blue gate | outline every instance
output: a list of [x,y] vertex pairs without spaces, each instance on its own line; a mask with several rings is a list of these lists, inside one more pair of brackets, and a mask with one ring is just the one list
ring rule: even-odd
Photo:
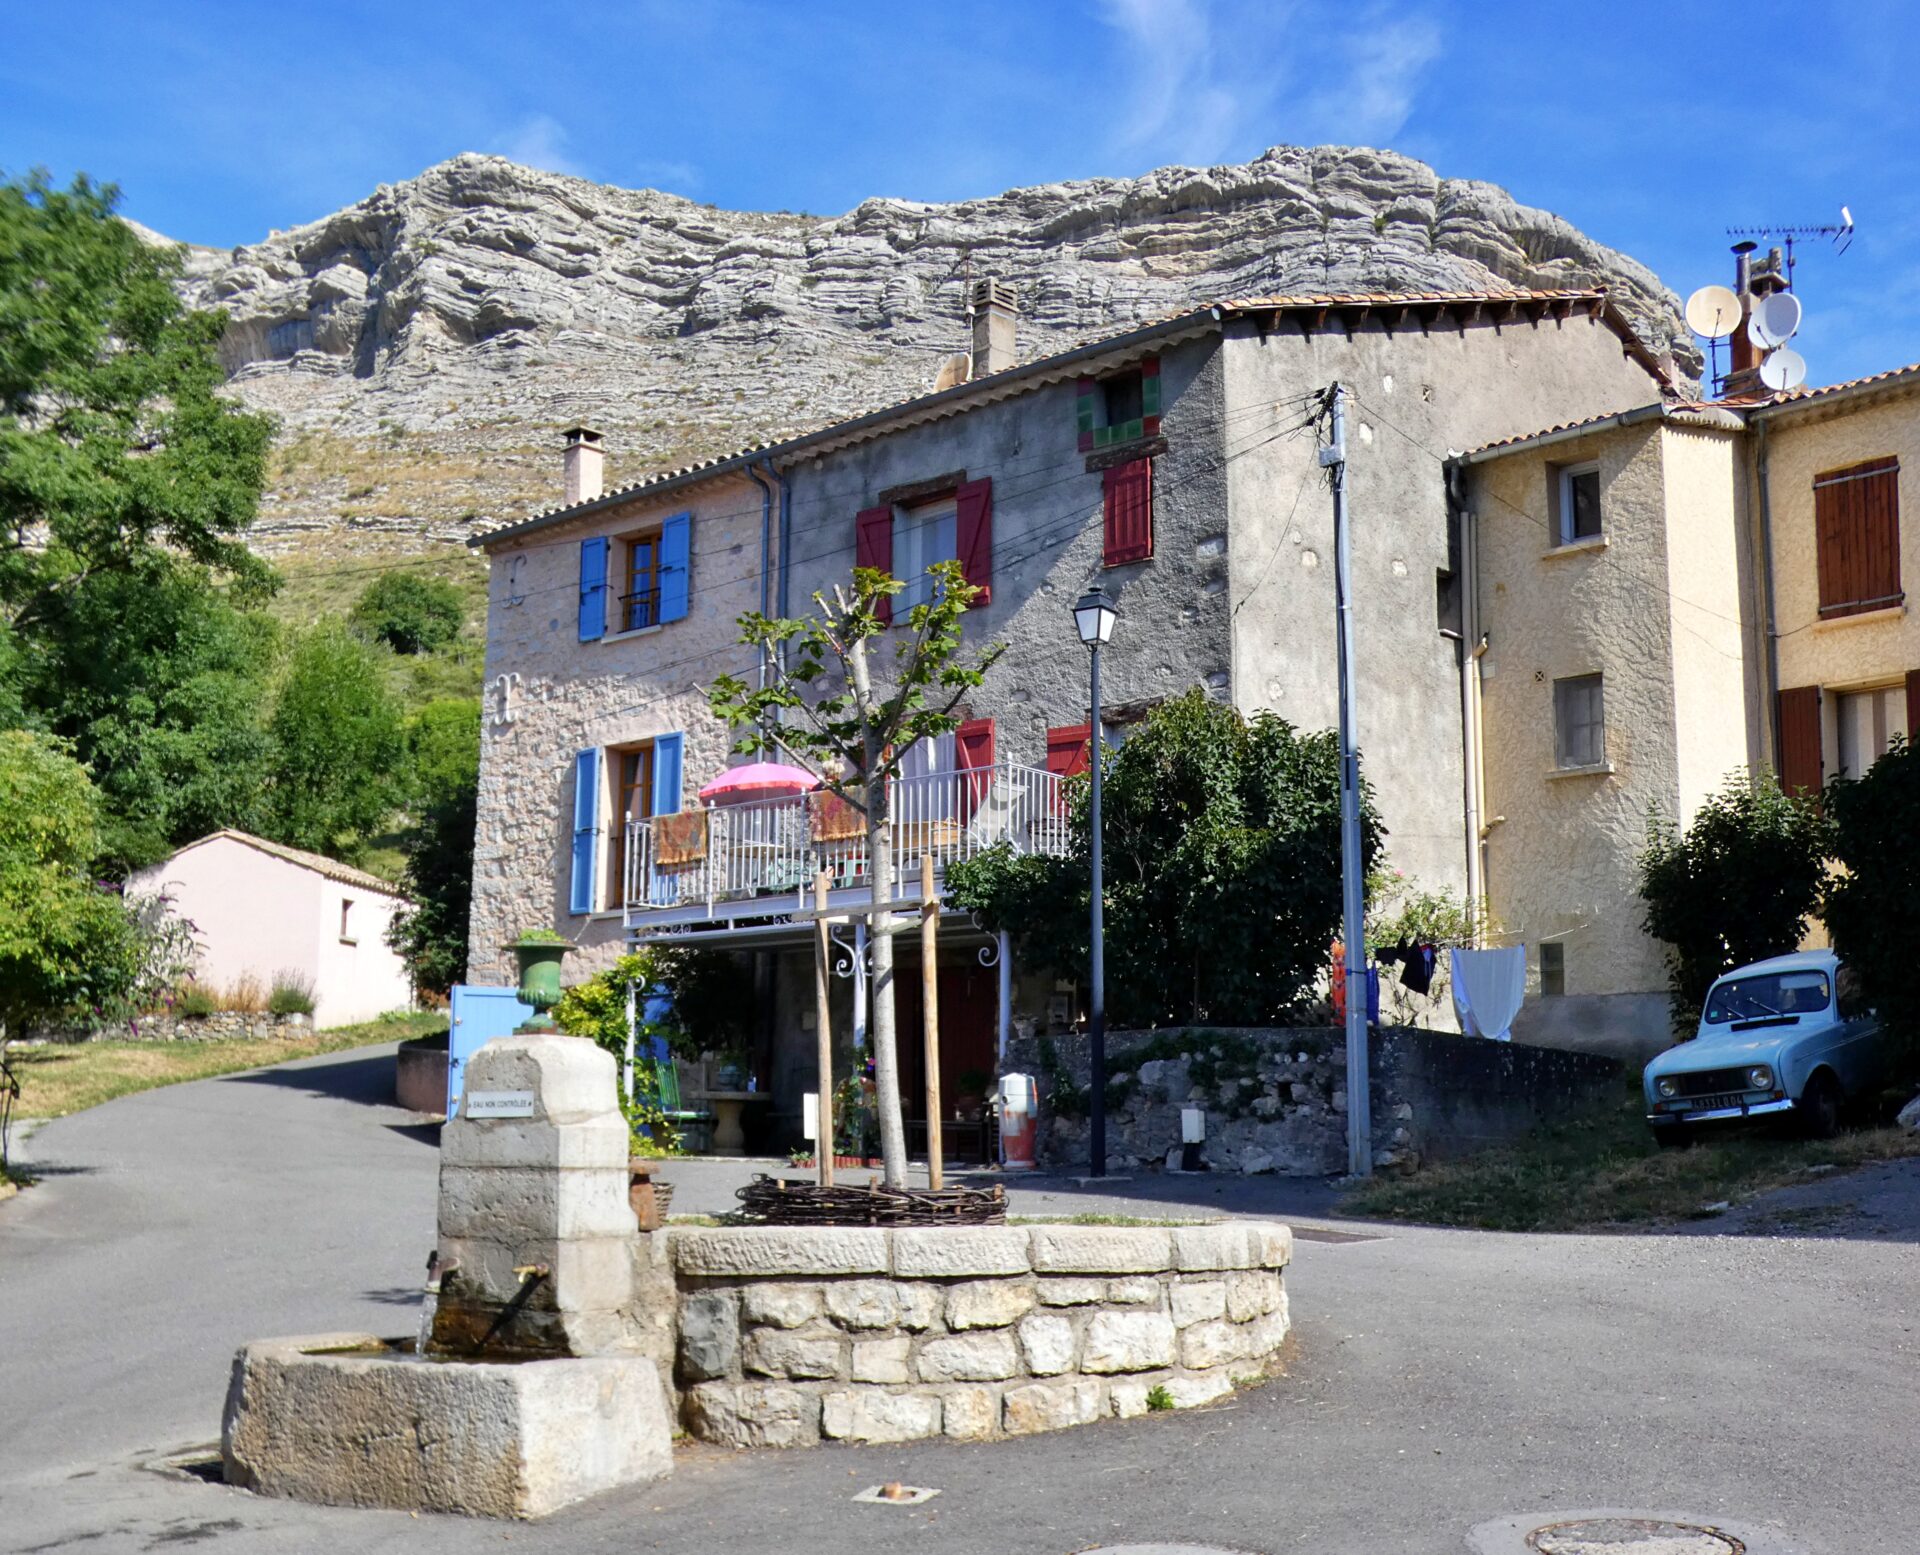
[[516,988],[457,985],[451,989],[451,1018],[446,1115],[451,1118],[456,1114],[463,1090],[466,1061],[487,1041],[510,1034],[518,1025],[532,1018],[534,1008],[520,1001]]

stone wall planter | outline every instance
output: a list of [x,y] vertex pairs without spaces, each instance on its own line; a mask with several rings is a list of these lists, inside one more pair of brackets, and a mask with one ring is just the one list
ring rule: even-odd
[[1160,1227],[1050,1225],[900,1229],[670,1228],[666,1238],[679,1301],[676,1367],[681,1421],[692,1436],[739,1447],[808,1445],[824,1439],[887,1443],[937,1436],[973,1441],[1000,1438],[1144,1413],[1155,1387],[1177,1408],[1208,1402],[1266,1374],[1290,1327],[1283,1271],[1292,1254],[1289,1228],[1268,1222],[1233,1221]]
[[536,1517],[617,1486],[655,1479],[672,1472],[671,1429],[659,1373],[650,1359],[614,1356],[507,1364],[429,1363],[399,1356],[374,1336],[348,1333],[262,1341],[247,1345],[236,1357],[223,1422],[222,1448],[226,1482],[264,1494],[327,1504],[438,1511],[495,1517]]

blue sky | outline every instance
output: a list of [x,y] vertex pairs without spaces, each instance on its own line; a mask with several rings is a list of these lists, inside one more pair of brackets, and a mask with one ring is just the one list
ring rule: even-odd
[[1920,359],[1920,212],[1914,189],[1920,127],[1920,8],[1897,3],[1555,6],[1443,0],[687,0],[520,0],[335,0],[325,8],[250,0],[69,0],[10,6],[0,64],[0,170],[88,171],[123,185],[126,213],[177,238],[228,246],[313,218],[463,150],[483,150],[617,184],[654,186],[729,207],[839,212],[874,194],[949,201],[1035,182],[1247,159],[1273,143],[1384,145],[1430,162],[1444,175],[1496,182],[1650,264],[1679,292],[1729,277],[1727,226],[1832,221],[1846,202],[1861,229],[1848,254],[1809,246],[1799,273],[1811,382],[1828,382]]

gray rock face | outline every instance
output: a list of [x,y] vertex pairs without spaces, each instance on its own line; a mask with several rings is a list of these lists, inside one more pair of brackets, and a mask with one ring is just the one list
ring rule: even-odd
[[191,250],[187,286],[193,302],[229,310],[223,356],[240,395],[283,418],[282,470],[259,527],[267,537],[341,528],[449,538],[548,505],[558,497],[557,431],[580,419],[609,432],[612,483],[743,443],[797,431],[930,388],[943,356],[967,347],[963,297],[968,278],[995,274],[1018,292],[1022,360],[1207,297],[1282,292],[1442,290],[1605,285],[1656,352],[1673,350],[1686,370],[1698,364],[1671,295],[1647,268],[1486,183],[1445,179],[1412,158],[1366,149],[1277,147],[1245,166],[1161,169],[1142,176],[1051,184],[948,205],[875,198],[838,217],[720,211],[660,192],[624,190],[466,154],[315,222],[230,251]]

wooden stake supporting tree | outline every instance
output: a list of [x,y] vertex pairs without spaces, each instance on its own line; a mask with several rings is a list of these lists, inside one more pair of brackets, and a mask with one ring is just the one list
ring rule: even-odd
[[[913,606],[899,622],[890,606],[903,583],[876,569],[855,568],[852,589],[815,594],[816,617],[777,620],[754,613],[741,617],[741,643],[761,649],[768,667],[766,684],[756,689],[730,674],[715,681],[710,698],[713,711],[739,733],[735,748],[743,753],[783,751],[817,776],[826,790],[856,807],[865,818],[872,933],[872,1046],[885,1183],[896,1188],[906,1184],[906,1150],[899,1081],[892,924],[896,891],[889,787],[907,755],[921,740],[956,730],[959,705],[1004,650],[990,644],[970,659],[962,654],[962,619],[979,590],[967,583],[958,562],[943,562],[929,569],[931,602]],[[878,681],[869,644],[891,628],[895,631],[890,681]]]
[[943,1187],[943,1142],[939,1040],[937,945],[939,905],[934,883],[934,869],[931,855],[923,853],[920,862],[921,914],[921,947],[925,1081],[929,1186],[936,1189]]

